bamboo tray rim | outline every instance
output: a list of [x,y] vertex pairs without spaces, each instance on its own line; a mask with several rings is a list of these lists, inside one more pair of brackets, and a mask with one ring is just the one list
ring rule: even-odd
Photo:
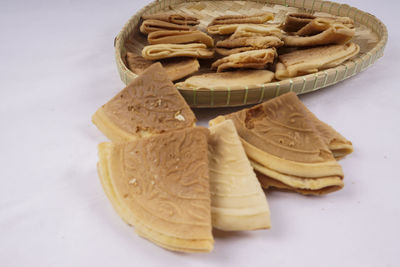
[[[265,84],[256,84],[249,86],[245,86],[205,88],[177,88],[191,107],[220,107],[239,106],[259,103],[263,101],[289,91],[293,91],[299,94],[311,92],[337,83],[353,76],[364,70],[374,63],[382,55],[388,39],[388,34],[386,26],[375,16],[348,5],[329,1],[311,0],[243,0],[240,2],[254,2],[260,4],[268,4],[281,5],[285,7],[290,7],[303,8],[310,12],[324,12],[338,16],[347,16],[355,20],[354,21],[366,26],[378,36],[378,41],[371,50],[361,56],[357,56],[335,67],[323,70],[310,74],[279,81],[275,81]],[[116,62],[121,79],[126,85],[138,75],[128,69],[125,64],[123,58],[124,47],[126,39],[140,21],[141,17],[144,13],[150,13],[157,12],[171,6],[186,3],[202,2],[208,0],[155,0],[142,8],[134,15],[129,20],[120,31],[114,41]],[[239,100],[231,101],[233,94],[240,95]],[[221,93],[227,94],[223,98],[224,101],[216,101],[217,98],[221,100]],[[230,0],[213,0],[223,2],[237,2]],[[253,97],[254,93],[258,93],[258,97]],[[250,94],[252,94],[252,99],[248,99]]]

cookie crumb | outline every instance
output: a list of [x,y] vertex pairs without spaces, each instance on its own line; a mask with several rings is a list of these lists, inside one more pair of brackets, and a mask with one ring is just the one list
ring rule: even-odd
[[185,120],[184,116],[180,114],[180,111],[178,111],[177,113],[176,111],[174,118],[180,121],[185,121]]

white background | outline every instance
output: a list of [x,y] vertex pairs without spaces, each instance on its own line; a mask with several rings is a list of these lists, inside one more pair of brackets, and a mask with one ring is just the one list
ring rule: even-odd
[[[99,0],[95,1],[43,1],[0,1],[0,167],[0,266],[242,266],[400,266],[400,155],[400,137],[399,33],[398,24],[400,6],[398,1],[348,0],[349,4],[376,15],[388,26],[389,40],[383,57],[374,65],[355,77],[325,89],[300,97],[303,102],[321,119],[331,125],[353,142],[356,151],[341,162],[345,175],[345,186],[343,190],[323,197],[306,197],[292,193],[266,192],[272,215],[272,229],[252,232],[215,233],[215,250],[209,254],[182,254],[166,251],[137,236],[132,228],[124,224],[112,208],[102,189],[96,172],[97,144],[107,139],[90,123],[91,115],[122,88],[114,59],[113,40],[126,21],[148,2]],[[201,124],[205,126],[208,119],[231,110],[217,109],[213,110],[195,110]]]

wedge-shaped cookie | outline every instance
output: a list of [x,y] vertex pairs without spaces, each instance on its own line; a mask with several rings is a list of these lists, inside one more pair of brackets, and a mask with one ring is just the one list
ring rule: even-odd
[[[225,119],[232,119],[239,134],[246,152],[255,170],[279,184],[283,184],[289,189],[307,194],[323,194],[338,190],[343,187],[343,173],[341,167],[335,159],[329,146],[332,136],[336,136],[335,131],[325,135],[330,137],[324,138],[316,125],[321,122],[310,115],[310,111],[302,104],[294,93],[288,93],[251,108],[217,118],[210,122],[210,124],[219,123]],[[261,183],[263,187],[276,186],[264,179]],[[329,132],[328,128],[324,130]]]
[[[322,140],[328,147],[336,159],[339,159],[353,152],[353,147],[351,142],[338,132],[334,128],[322,121],[317,118],[314,113],[313,113],[304,105],[301,102],[298,98],[294,93],[289,93],[286,95],[291,95],[289,99],[297,103],[300,107],[303,113],[305,113],[309,122],[312,123]],[[220,121],[223,117],[219,117],[214,121]],[[262,105],[267,105],[265,104],[259,104]]]
[[266,70],[238,70],[238,71],[214,73],[207,73],[199,75],[195,75],[188,78],[183,82],[177,83],[175,84],[177,88],[189,88],[193,89],[206,88],[212,88],[215,90],[222,89],[226,90],[227,87],[233,90],[245,87],[246,86],[259,86],[263,84],[269,83],[274,77],[274,73],[270,71]]
[[163,69],[160,63],[155,63],[148,68],[125,88],[108,102],[96,111],[92,118],[93,123],[111,140],[115,142],[127,141],[160,133],[167,132],[194,126],[195,122],[195,116],[183,98],[168,78],[166,71]]
[[209,176],[207,152],[207,143],[208,129],[199,127],[195,127],[168,133],[161,134],[127,143],[103,143],[99,145],[99,155],[98,172],[104,189],[115,209],[125,222],[135,227],[135,231],[141,236],[166,249],[187,252],[208,252],[212,250],[213,246],[210,205]]
[[211,208],[213,227],[227,231],[255,230],[265,228],[270,228],[270,214],[269,209],[265,195],[245,153],[234,125],[231,120],[227,120],[219,124],[210,127],[209,152],[210,185],[211,197]]
[[175,44],[196,43],[202,43],[209,47],[213,47],[214,43],[213,39],[205,33],[197,30],[195,31],[157,31],[149,33],[148,40],[149,44]]
[[261,24],[268,21],[273,19],[274,17],[273,13],[267,12],[262,13],[253,15],[225,15],[217,17],[213,19],[209,26],[215,25],[228,24]]
[[178,30],[182,31],[187,30],[185,31],[191,30],[195,30],[195,27],[184,25],[176,24],[159,20],[149,19],[148,20],[144,20],[140,27],[140,31],[145,34],[148,34],[155,31],[166,30]]
[[326,29],[319,33],[314,35],[308,36],[284,36],[282,40],[283,40],[286,46],[294,46],[299,47],[312,46],[332,44],[344,44],[351,40],[355,33],[355,29],[351,29],[346,26],[342,24],[337,23],[335,24],[330,24]]
[[337,66],[358,53],[360,49],[358,45],[352,42],[341,45],[332,45],[316,47],[302,50],[299,50],[285,54],[279,56],[279,61],[276,66],[275,78],[279,80],[297,76],[316,72],[320,70]]
[[[163,67],[166,71],[169,79],[172,81],[178,80],[187,76],[199,70],[200,65],[196,58],[175,58],[171,59],[165,60],[161,62]],[[154,63],[154,61],[144,59],[142,56],[131,52],[127,52],[126,59],[127,65],[130,70],[136,74],[140,74],[146,69]]]
[[148,19],[154,20],[158,20],[176,24],[181,25],[195,25],[199,24],[198,18],[196,17],[185,14],[181,14],[175,13],[173,14],[159,13],[158,14],[154,14],[142,15],[142,19],[145,20],[150,20]]
[[261,69],[265,69],[266,65],[273,62],[276,55],[276,50],[273,48],[267,48],[269,49],[264,49],[248,51],[230,55],[220,59],[216,61],[212,64],[211,69],[217,69],[217,73],[231,68],[242,68]]
[[142,50],[142,55],[145,59],[152,60],[156,60],[175,57],[182,57],[205,58],[212,58],[215,52],[211,49],[207,49],[207,45],[198,43],[200,44],[161,44],[151,45],[145,46]]

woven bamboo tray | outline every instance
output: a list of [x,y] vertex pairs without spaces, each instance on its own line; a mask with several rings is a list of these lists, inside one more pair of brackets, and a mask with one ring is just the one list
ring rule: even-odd
[[[147,43],[146,37],[139,32],[142,14],[152,14],[160,12],[174,13],[179,12],[194,15],[200,18],[199,28],[205,31],[207,24],[215,17],[225,14],[254,14],[263,11],[273,12],[275,16],[274,22],[281,23],[288,12],[303,12],[324,15],[348,16],[355,21],[356,34],[352,40],[360,46],[360,54],[338,66],[315,73],[281,81],[274,81],[268,84],[243,87],[239,85],[234,88],[214,88],[178,89],[191,107],[211,107],[238,106],[258,103],[290,91],[302,94],[314,91],[332,85],[355,75],[364,70],[382,56],[388,38],[386,26],[374,16],[345,4],[339,4],[334,2],[314,0],[252,0],[242,1],[160,0],[151,3],[143,8],[129,20],[115,39],[115,55],[118,68],[122,80],[126,85],[137,76],[126,67],[125,57],[128,50],[140,54],[142,49]],[[209,71],[202,68],[200,72]]]

